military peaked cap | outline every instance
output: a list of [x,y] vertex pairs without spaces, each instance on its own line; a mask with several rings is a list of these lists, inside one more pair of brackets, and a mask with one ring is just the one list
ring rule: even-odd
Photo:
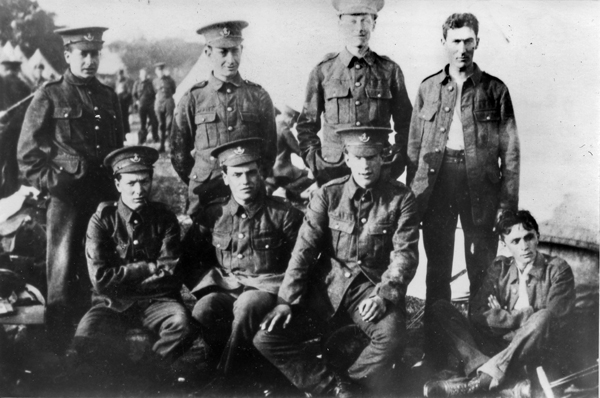
[[103,32],[109,29],[108,28],[102,27],[80,27],[78,28],[66,28],[55,30],[54,33],[58,34],[62,37],[64,46],[71,45],[82,50],[101,50],[104,42],[102,39]]
[[237,166],[251,162],[258,161],[261,157],[262,148],[264,145],[264,140],[260,138],[248,138],[244,139],[233,141],[220,146],[211,151],[211,156],[218,158],[219,164],[222,166]]
[[159,159],[159,154],[157,150],[153,148],[145,146],[130,146],[128,147],[124,147],[111,152],[104,158],[104,166],[112,168],[114,174],[130,173],[142,171],[153,171],[153,164]]
[[244,21],[225,21],[223,22],[213,23],[205,26],[197,30],[197,33],[204,36],[207,45],[219,48],[229,48],[239,46],[243,40],[242,30],[248,26],[248,23]]
[[389,128],[373,127],[352,127],[348,128],[343,128],[336,131],[340,136],[344,145],[348,152],[356,156],[373,156],[381,153],[387,142],[389,134],[393,131]]

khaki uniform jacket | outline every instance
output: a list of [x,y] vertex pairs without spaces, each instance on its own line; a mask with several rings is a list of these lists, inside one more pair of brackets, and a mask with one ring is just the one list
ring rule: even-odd
[[305,304],[326,319],[334,315],[340,305],[346,291],[356,277],[363,273],[374,286],[373,295],[378,295],[404,311],[406,290],[415,273],[418,263],[418,243],[419,235],[415,199],[411,191],[402,183],[382,178],[375,186],[368,190],[361,189],[349,175],[329,182],[315,192],[308,207],[279,295],[280,301],[292,305]]
[[455,106],[461,106],[461,121],[463,126],[467,175],[472,208],[473,221],[475,225],[493,225],[497,211],[501,209],[517,209],[518,201],[520,166],[520,146],[512,103],[508,89],[500,80],[482,71],[475,65],[475,72],[463,85],[462,98],[459,103],[456,98],[456,85],[447,73],[447,68],[427,78],[421,83],[413,110],[408,146],[407,182],[416,196],[420,218],[424,215],[442,163]]

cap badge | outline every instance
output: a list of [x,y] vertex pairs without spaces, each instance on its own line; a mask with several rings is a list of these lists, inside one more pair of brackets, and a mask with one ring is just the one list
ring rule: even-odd
[[360,141],[364,143],[368,142],[370,140],[370,136],[369,136],[365,133],[363,133],[359,138]]
[[94,36],[90,33],[89,33],[82,37],[87,41],[94,41]]
[[230,28],[224,27],[220,33],[222,37],[223,36],[226,37],[230,35],[231,33],[229,29]]
[[139,163],[141,160],[140,156],[138,154],[134,154],[134,155],[131,159],[132,162]]
[[237,147],[234,151],[235,154],[238,155],[242,155],[245,151],[246,150],[242,147]]

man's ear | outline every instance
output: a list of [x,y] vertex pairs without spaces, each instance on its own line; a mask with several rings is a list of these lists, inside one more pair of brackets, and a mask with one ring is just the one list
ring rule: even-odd
[[69,63],[70,55],[71,55],[70,51],[66,50],[65,49],[64,54],[65,60],[68,65]]
[[204,50],[204,51],[208,58],[209,57],[210,57],[212,53],[212,47],[208,46],[206,46]]
[[478,36],[476,39],[476,44],[474,49],[476,49],[480,46],[479,45],[480,40]]
[[116,188],[119,193],[121,192],[120,185],[120,180],[119,180],[115,178],[114,180]]
[[226,186],[230,186],[229,185],[228,177],[225,171],[221,170],[222,177],[224,182]]

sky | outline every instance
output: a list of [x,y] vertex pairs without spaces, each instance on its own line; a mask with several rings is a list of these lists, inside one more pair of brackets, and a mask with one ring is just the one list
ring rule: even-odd
[[[402,68],[409,97],[414,101],[420,81],[443,68],[446,62],[440,41],[442,23],[452,12],[473,12],[480,21],[480,44],[474,59],[482,70],[500,78],[508,86],[513,101],[521,143],[521,174],[520,207],[530,209],[540,222],[552,219],[557,223],[579,226],[598,231],[599,196],[600,78],[600,1],[538,1],[388,0],[380,13],[371,43],[371,49],[392,59]],[[194,32],[207,23],[225,20],[242,19],[251,23],[244,31],[244,52],[240,71],[243,77],[260,84],[270,93],[276,105],[288,105],[301,110],[308,73],[327,53],[341,50],[335,11],[327,0],[37,0],[43,9],[57,13],[57,24],[69,26],[98,25],[111,28],[105,34],[106,42],[147,38],[178,37],[199,44],[198,52],[189,56],[199,58],[202,38]],[[195,82],[205,79],[210,71],[201,59],[178,92],[178,97]]]

